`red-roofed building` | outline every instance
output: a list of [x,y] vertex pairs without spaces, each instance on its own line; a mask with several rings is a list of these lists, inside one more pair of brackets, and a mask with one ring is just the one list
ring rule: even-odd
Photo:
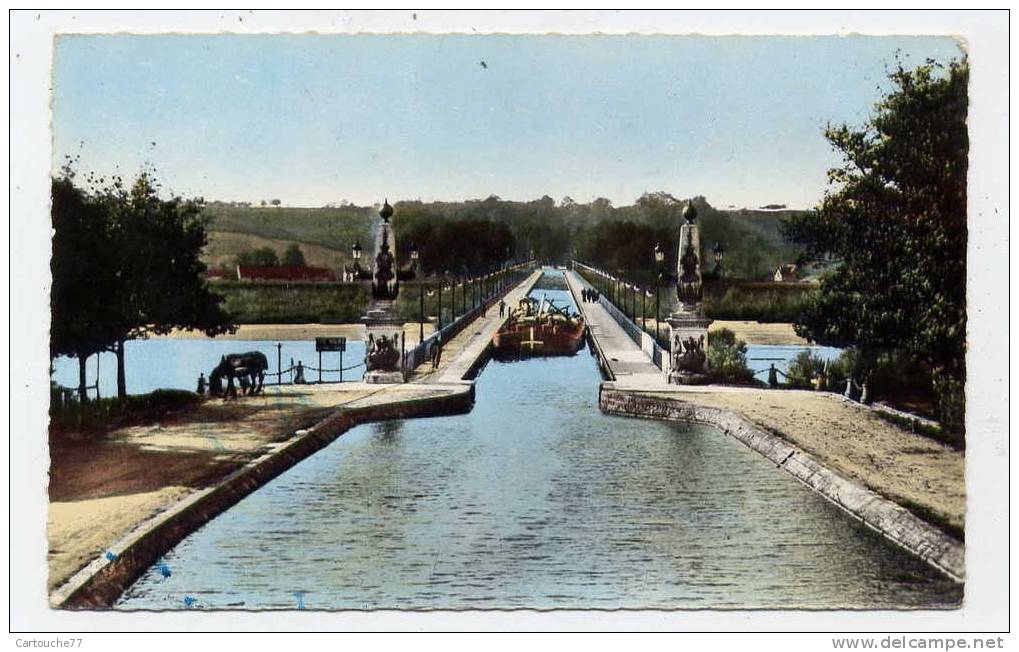
[[237,265],[236,269],[238,281],[245,281],[316,282],[334,282],[334,276],[331,270],[327,268],[318,267],[289,265],[269,266]]

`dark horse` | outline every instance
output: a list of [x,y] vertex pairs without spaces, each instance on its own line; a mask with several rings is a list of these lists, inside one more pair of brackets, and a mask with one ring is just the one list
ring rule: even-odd
[[261,392],[268,365],[267,357],[262,353],[255,351],[245,353],[225,355],[209,375],[210,394],[214,396],[221,396],[225,394],[222,385],[222,380],[225,376],[227,380],[227,386],[225,393],[230,396],[236,396],[236,389],[234,383],[234,378],[238,379],[242,389],[242,393],[250,395]]

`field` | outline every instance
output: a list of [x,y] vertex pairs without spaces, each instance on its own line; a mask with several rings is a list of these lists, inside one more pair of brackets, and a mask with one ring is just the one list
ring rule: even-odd
[[233,317],[236,323],[333,323],[356,322],[364,313],[368,298],[367,288],[357,284],[267,283],[255,283],[229,281],[214,283],[214,290],[225,296],[225,308]]
[[205,207],[205,213],[210,219],[208,230],[252,235],[287,242],[296,242],[302,245],[315,245],[347,254],[354,242],[359,240],[364,247],[368,244],[373,211],[371,207],[306,208],[290,207],[237,207],[220,204],[212,204]]
[[[203,259],[210,269],[225,269],[232,270],[238,254],[260,248],[271,247],[281,258],[286,247],[294,241],[268,238],[244,233],[221,231],[208,231],[208,243],[203,253]],[[338,270],[350,262],[349,253],[318,245],[302,243],[298,243],[308,265]]]

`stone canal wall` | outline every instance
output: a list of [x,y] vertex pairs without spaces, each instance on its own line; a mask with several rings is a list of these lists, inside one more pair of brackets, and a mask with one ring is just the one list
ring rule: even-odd
[[86,566],[50,596],[51,606],[61,608],[95,609],[110,607],[126,589],[164,554],[186,537],[260,487],[301,461],[329,444],[351,428],[368,422],[458,414],[470,411],[474,402],[474,384],[464,383],[456,386],[447,386],[433,395],[397,400],[384,400],[364,406],[341,408],[311,428],[297,431],[290,440],[273,445],[273,449],[237,470],[215,486],[199,490],[136,528],[108,550],[114,558],[103,557]]
[[628,416],[707,424],[716,427],[759,453],[847,513],[901,547],[914,554],[960,583],[965,580],[965,557],[963,544],[919,518],[903,507],[825,467],[817,459],[778,436],[727,410],[699,405],[676,398],[647,395],[635,390],[621,390],[603,384],[599,393],[599,406],[606,413]]

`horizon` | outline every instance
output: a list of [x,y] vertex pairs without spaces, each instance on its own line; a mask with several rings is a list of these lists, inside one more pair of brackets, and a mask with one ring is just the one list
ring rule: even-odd
[[507,201],[532,201],[548,194],[559,204],[566,195],[582,205],[603,196],[615,206],[631,206],[644,192],[665,192],[678,197],[703,196],[714,207],[730,211],[784,203],[788,210],[812,210],[825,194],[828,169],[839,162],[822,134],[825,124],[863,125],[889,84],[887,73],[898,61],[911,68],[929,58],[943,63],[966,56],[952,37],[810,37],[403,35],[68,35],[57,38],[53,75],[54,173],[65,156],[80,156],[80,167],[104,175],[154,169],[163,186],[179,194],[229,203],[279,199],[287,207],[319,207],[344,201],[371,206],[384,197],[414,197],[423,202],[464,201],[495,195]]

